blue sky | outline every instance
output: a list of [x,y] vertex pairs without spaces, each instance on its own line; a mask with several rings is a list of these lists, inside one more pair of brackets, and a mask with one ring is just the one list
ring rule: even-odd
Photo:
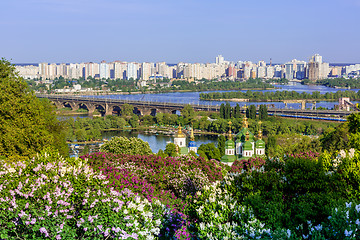
[[323,61],[337,63],[360,63],[360,0],[225,0],[221,1],[206,0],[68,0],[5,0],[0,2],[0,56],[10,60],[15,63],[58,62],[94,62],[119,60],[124,61],[151,62],[164,61],[169,63],[188,62],[214,62],[214,58],[219,54],[232,61],[243,60],[257,61],[262,60],[268,62],[271,57],[275,63],[282,63],[293,59],[308,60],[311,55],[318,53],[323,56]]

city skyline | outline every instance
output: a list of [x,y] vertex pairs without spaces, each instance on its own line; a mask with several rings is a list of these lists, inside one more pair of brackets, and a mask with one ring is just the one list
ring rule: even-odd
[[130,62],[166,62],[170,63],[185,62],[193,63],[204,62],[213,62],[213,57],[221,53],[228,61],[247,60],[255,62],[262,61],[269,62],[270,57],[276,64],[289,61],[294,57],[307,61],[315,52],[327,57],[323,61],[335,63],[360,63],[358,41],[360,34],[353,27],[359,20],[360,3],[356,0],[278,1],[207,1],[202,0],[194,1],[187,0],[179,1],[154,0],[150,2],[144,0],[126,1],[104,0],[75,0],[14,0],[1,3],[0,14],[0,24],[4,38],[0,39],[0,48],[1,56],[15,63],[64,62],[89,62],[112,61],[120,58]]
[[307,78],[311,81],[323,79],[330,77],[336,77],[356,78],[360,76],[360,64],[356,64],[343,66],[331,66],[329,63],[323,62],[323,56],[316,54],[310,58],[308,62],[295,59],[283,64],[268,64],[264,61],[259,61],[257,64],[250,61],[242,61],[234,62],[228,61],[221,55],[216,56],[214,63],[188,63],[180,62],[177,64],[169,65],[165,62],[141,62],[143,63],[133,62],[116,61],[110,62],[102,61],[99,63],[94,62],[62,64],[52,63],[41,63],[34,65],[20,65],[16,66],[19,75],[27,79],[53,79],[61,77],[69,79],[73,79],[82,78],[87,79],[88,77],[102,79],[140,79],[146,81],[159,78],[176,79],[186,79],[190,81],[197,79],[228,79],[232,80],[241,79],[246,80],[250,78],[273,79],[285,78],[289,80],[296,79],[301,80]]

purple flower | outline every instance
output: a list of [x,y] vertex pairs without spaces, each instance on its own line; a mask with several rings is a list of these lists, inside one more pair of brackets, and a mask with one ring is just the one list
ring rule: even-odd
[[50,236],[49,235],[45,227],[43,227],[39,229],[40,232],[46,235],[44,236],[46,237]]
[[20,218],[21,218],[27,214],[22,210],[20,210],[22,211],[18,214]]

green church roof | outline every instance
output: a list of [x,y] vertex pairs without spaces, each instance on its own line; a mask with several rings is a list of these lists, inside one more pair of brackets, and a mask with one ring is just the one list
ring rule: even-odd
[[233,140],[230,139],[226,141],[225,144],[225,149],[234,149],[235,148],[235,144]]
[[249,140],[254,140],[254,134],[250,132],[248,128],[243,128],[236,136],[237,139],[236,142],[244,142],[246,139],[246,132],[249,132]]
[[265,148],[265,143],[262,139],[258,139],[260,140],[256,141],[255,146],[257,148]]
[[246,141],[243,146],[243,150],[253,150],[253,146],[251,142],[250,141]]

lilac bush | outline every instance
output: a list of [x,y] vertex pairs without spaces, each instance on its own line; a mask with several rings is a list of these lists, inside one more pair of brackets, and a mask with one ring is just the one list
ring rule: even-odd
[[82,156],[81,158],[88,161],[89,165],[106,175],[112,186],[118,189],[125,187],[130,187],[132,191],[142,195],[151,201],[152,198],[158,199],[163,203],[179,210],[183,210],[186,204],[185,200],[187,195],[193,195],[204,186],[214,181],[222,179],[222,169],[215,160],[209,160],[207,161],[202,158],[195,158],[190,156],[174,157],[167,157],[163,158],[155,155],[146,156],[136,155],[117,155],[110,153],[103,153],[99,152],[89,155]]
[[42,153],[28,162],[18,162],[11,164],[0,164],[0,239],[97,239],[111,238],[134,239],[153,239],[159,234],[162,217],[165,207],[158,201],[151,202],[135,194],[127,188],[117,191],[111,187],[107,187],[109,183],[105,176],[94,172],[83,160],[74,161],[63,159],[57,153]]

